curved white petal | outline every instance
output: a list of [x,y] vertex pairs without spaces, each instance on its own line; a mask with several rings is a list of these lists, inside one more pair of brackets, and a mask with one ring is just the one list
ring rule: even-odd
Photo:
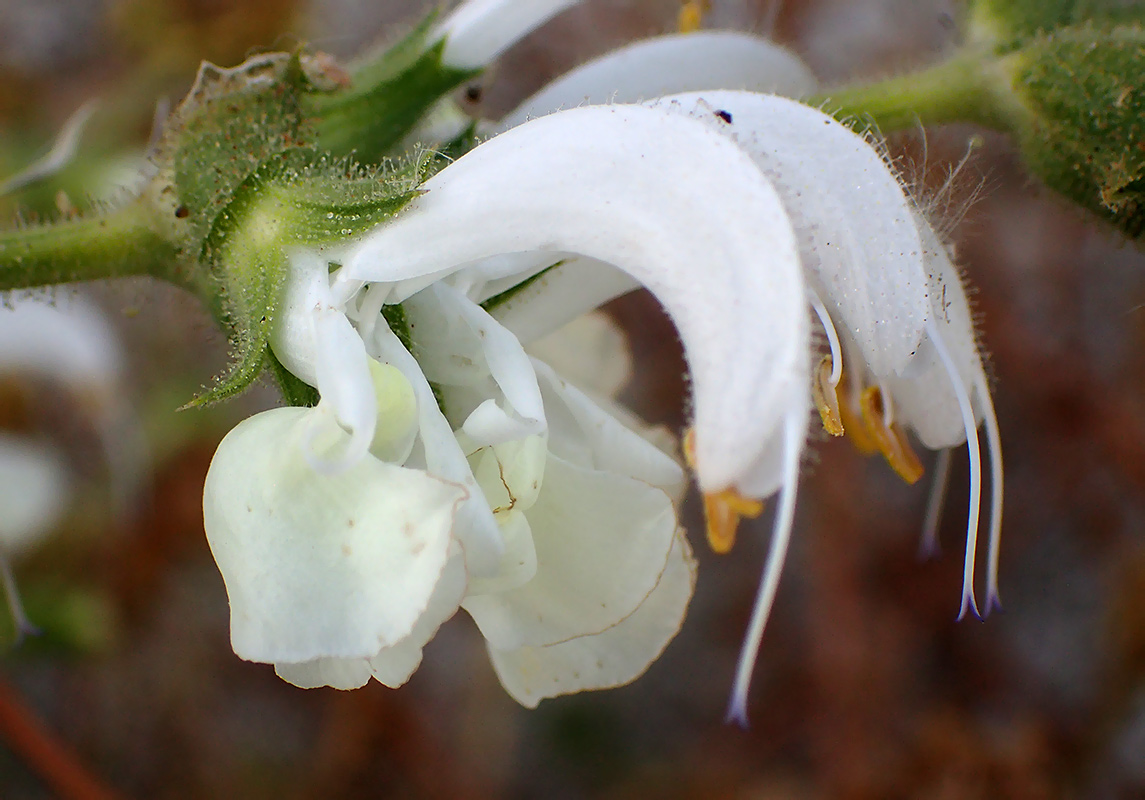
[[553,453],[578,466],[630,477],[675,495],[682,489],[686,477],[680,465],[659,447],[633,431],[582,392],[565,381],[543,362],[534,361],[550,420],[549,447]]
[[506,299],[492,306],[490,313],[525,344],[550,333],[609,301],[639,288],[640,283],[629,274],[605,262],[589,258],[571,257],[552,267],[524,285]]
[[545,466],[545,479],[535,505],[527,513],[536,550],[537,570],[532,580],[517,589],[466,598],[462,606],[470,613],[493,648],[502,650],[552,644],[604,631],[631,614],[651,592],[664,568],[676,531],[676,518],[671,501],[664,492],[626,476],[579,468],[551,454]]
[[368,357],[362,340],[346,316],[344,308],[334,302],[330,288],[328,258],[318,253],[301,251],[291,255],[290,270],[281,305],[274,318],[270,343],[275,355],[291,373],[318,389],[324,405],[331,408],[337,420],[351,435],[345,451],[330,454],[331,462],[314,462],[313,466],[324,471],[343,469],[363,458],[373,441],[378,417],[377,400]]
[[[301,441],[311,436],[317,409],[281,408],[261,413],[241,423],[220,443],[207,476],[204,494],[204,522],[209,542],[230,597],[232,646],[239,656],[252,661],[297,663],[323,658],[367,657],[408,635],[425,609],[444,567],[457,506],[465,495],[463,488],[417,470],[407,469],[366,457],[334,477],[315,473],[303,458]],[[318,453],[344,446],[347,434],[332,425],[313,443]]]
[[676,108],[704,120],[736,141],[750,155],[780,193],[797,235],[801,259],[810,284],[827,304],[833,318],[858,345],[872,372],[881,380],[904,372],[918,349],[931,310],[921,242],[912,206],[895,174],[872,144],[820,110],[784,98],[737,91],[710,91],[661,98],[655,105]]
[[550,366],[563,378],[575,386],[606,397],[612,397],[626,385],[633,373],[633,359],[623,330],[604,312],[590,312],[575,319],[555,331],[529,343],[527,352]]
[[757,447],[779,424],[790,405],[789,382],[808,387],[808,321],[795,239],[779,197],[740,147],[702,123],[677,114],[632,105],[574,109],[531,121],[483,144],[426,182],[427,193],[414,200],[398,218],[372,232],[346,260],[343,279],[387,282],[448,272],[456,267],[498,254],[532,251],[576,253],[610,263],[636,277],[657,296],[679,328],[694,380],[696,465],[703,489],[715,492],[735,484],[758,457]]
[[50,531],[65,511],[69,493],[68,479],[60,454],[50,445],[0,431],[0,557],[16,553],[28,547]]
[[443,384],[464,385],[491,377],[504,397],[505,408],[491,398],[475,410],[463,426],[466,433],[481,444],[494,444],[540,433],[544,430],[544,412],[533,368],[519,340],[479,306],[456,289],[444,284],[436,284],[410,298],[405,304],[421,364],[429,381]]
[[473,69],[485,66],[518,41],[562,11],[580,2],[580,0],[465,0],[439,26],[431,37],[433,41],[446,40],[442,58],[443,64],[461,69]]
[[401,371],[409,381],[417,396],[419,420],[418,430],[423,466],[432,473],[462,486],[469,495],[457,511],[454,534],[464,551],[466,567],[473,576],[489,576],[496,572],[505,549],[501,534],[490,508],[483,498],[468,462],[448,421],[438,407],[436,398],[417,360],[407,351],[398,338],[385,324],[378,324],[366,345],[372,354]]
[[489,644],[490,658],[500,681],[508,693],[524,706],[534,708],[542,699],[583,691],[615,687],[627,684],[642,675],[676,634],[682,624],[695,582],[696,566],[685,538],[679,533],[674,539],[667,563],[655,587],[633,613],[601,633],[546,646],[500,650]]
[[531,118],[580,105],[639,102],[669,94],[716,89],[740,89],[796,97],[816,91],[816,80],[808,68],[788,50],[767,39],[736,31],[701,31],[693,33],[672,34],[639,41],[609,52],[561,76],[526,100],[497,124],[500,131],[512,128]]
[[321,658],[310,661],[297,663],[275,663],[275,672],[283,680],[295,686],[308,689],[326,686],[341,690],[348,690],[360,688],[368,682],[371,676],[370,666],[367,660],[363,658],[348,659],[344,658]]

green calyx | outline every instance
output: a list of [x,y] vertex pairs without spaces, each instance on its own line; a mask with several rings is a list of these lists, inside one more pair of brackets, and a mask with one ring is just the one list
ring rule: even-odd
[[445,40],[432,43],[428,39],[436,14],[431,14],[402,40],[379,56],[369,57],[351,71],[340,91],[321,95],[312,95],[304,99],[305,112],[316,120],[317,141],[323,149],[337,155],[352,155],[361,162],[376,162],[393,151],[440,99],[475,76],[479,71],[458,69],[444,65],[441,58]]
[[[444,160],[423,150],[394,162],[388,155],[447,93],[474,74],[441,64],[442,43],[429,43],[432,15],[401,42],[364,60],[348,74],[322,53],[262,53],[229,70],[204,63],[189,94],[167,120],[143,189],[121,206],[44,225],[0,231],[0,290],[129,275],[149,275],[173,282],[198,294],[229,334],[236,354],[232,368],[189,406],[210,403],[241,392],[265,372],[274,376],[290,404],[307,405],[316,401],[315,391],[289,374],[270,351],[270,336],[294,249],[340,249],[396,213],[418,193],[418,185]],[[466,131],[455,144],[462,149],[469,145],[472,131]],[[403,319],[393,321],[409,339]]]
[[1145,5],[1137,0],[975,0],[970,7],[968,23],[968,37],[973,42],[989,44],[1001,52],[1015,49],[1034,37],[1049,34],[1058,29],[1090,23],[1104,24],[1145,22]]
[[[303,161],[301,154],[267,163],[235,191],[232,202],[218,218],[204,245],[204,261],[211,265],[218,290],[213,294],[222,301],[216,312],[231,334],[236,353],[235,365],[215,386],[191,402],[196,405],[218,401],[244,391],[267,367],[284,382],[269,347],[275,314],[288,275],[290,250],[346,247],[350,241],[390,218],[415,197],[430,158],[423,154],[401,163],[365,169],[345,160],[322,156],[313,162]],[[298,392],[283,385],[287,398]]]
[[1145,30],[1140,24],[1105,27],[1089,24],[1038,37],[1005,58],[1003,65],[1011,80],[1012,92],[1023,108],[1016,130],[1024,157],[1031,171],[1053,189],[1115,225],[1129,238],[1140,239],[1145,233]]
[[1023,32],[1098,9],[1098,21],[1067,27],[1057,27],[1005,43],[972,41],[949,60],[916,73],[871,84],[844,88],[812,100],[857,128],[875,128],[885,133],[923,125],[971,122],[1015,135],[1028,169],[1052,189],[1109,222],[1130,238],[1141,239],[1145,231],[1145,24],[1115,24],[1109,19],[1143,15],[1141,3],[1132,8],[1061,0],[1056,3],[979,4],[971,10],[980,21],[987,12],[1018,14],[1021,9],[1039,9],[1045,16],[1025,18]]

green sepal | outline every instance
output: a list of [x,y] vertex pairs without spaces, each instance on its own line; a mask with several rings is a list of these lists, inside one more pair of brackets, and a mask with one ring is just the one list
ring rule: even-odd
[[311,93],[304,98],[303,106],[308,118],[314,119],[318,142],[322,148],[336,155],[352,155],[362,162],[377,162],[395,149],[434,105],[449,93],[480,72],[453,68],[442,63],[444,40],[434,43],[428,41],[436,14],[430,14],[399,43],[381,53],[364,59],[357,68],[352,68],[350,85],[332,93]]
[[1036,36],[1051,34],[1056,29],[1092,23],[1114,23],[1145,22],[1145,4],[1137,0],[1036,0],[974,0],[969,11],[969,37],[971,41],[988,43],[1001,52],[1015,49]]
[[188,260],[201,261],[207,239],[243,184],[271,159],[312,146],[312,134],[305,126],[298,99],[305,81],[298,55],[271,53],[256,56],[229,70],[204,62],[189,93],[169,118],[156,157],[157,173],[145,192],[166,215],[173,237]]
[[217,218],[204,246],[204,255],[212,270],[221,304],[216,313],[230,334],[237,361],[213,386],[191,402],[194,406],[220,401],[244,391],[268,367],[276,366],[269,345],[277,307],[289,272],[289,253],[292,249],[342,246],[393,216],[420,193],[418,188],[431,160],[428,153],[418,153],[408,159],[367,168],[343,159],[314,155],[298,149],[264,163],[233,191],[231,203]]
[[1053,189],[1110,222],[1131,238],[1140,239],[1145,232],[1145,39],[1145,28],[1138,25],[1106,27],[1089,24],[1038,37],[1002,61],[1003,70],[1010,78],[1012,94],[1023,111],[1013,121],[1025,161],[1032,172]]

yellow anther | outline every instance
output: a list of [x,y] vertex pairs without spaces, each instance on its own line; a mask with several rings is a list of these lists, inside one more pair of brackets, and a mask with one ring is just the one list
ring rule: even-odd
[[763,501],[744,497],[736,490],[732,488],[723,491],[704,495],[704,508],[707,525],[706,532],[709,545],[716,554],[726,554],[731,550],[735,542],[737,527],[741,518],[756,518],[762,513],[764,506]]
[[[745,498],[734,487],[718,492],[703,494],[706,523],[706,536],[712,551],[718,554],[727,554],[734,545],[738,524],[741,518],[757,518],[762,512],[765,504],[760,500]],[[695,468],[695,432],[689,428],[683,439],[683,450],[685,461],[690,468]]]
[[830,379],[833,365],[831,355],[824,355],[815,371],[812,383],[813,398],[820,415],[824,429],[832,436],[843,436],[845,431],[838,400],[837,388],[831,384]]
[[846,369],[844,371],[835,396],[843,401],[839,405],[841,424],[853,446],[863,455],[873,455],[881,450],[869,426],[862,408],[862,391],[850,385],[850,378]]
[[921,478],[925,469],[911,447],[904,432],[896,422],[887,425],[885,400],[878,386],[872,386],[863,390],[860,401],[862,416],[866,424],[867,430],[874,440],[878,449],[895,472],[908,484],[913,484]]
[[677,28],[680,33],[692,33],[700,30],[704,13],[710,6],[709,0],[684,0],[678,14]]

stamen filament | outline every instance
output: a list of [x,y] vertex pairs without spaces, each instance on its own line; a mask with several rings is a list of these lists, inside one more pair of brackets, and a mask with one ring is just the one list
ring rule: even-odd
[[6,597],[15,628],[15,644],[19,645],[27,635],[39,635],[40,631],[30,620],[25,611],[18,589],[8,556],[0,553],[0,577],[3,583]]
[[970,490],[962,597],[958,619],[963,619],[968,611],[981,620],[974,593],[974,572],[977,534],[980,514],[981,488],[981,453],[971,400],[936,324],[932,317],[927,323],[927,333],[937,352],[952,383],[959,405],[965,428],[970,465]]
[[1003,468],[1000,435],[995,409],[989,391],[985,389],[985,380],[983,375],[982,383],[978,385],[976,393],[984,407],[984,421],[990,458],[991,482],[991,503],[986,608],[986,614],[1001,610],[1001,604],[998,588],[998,573],[1003,501]]
[[950,447],[938,451],[935,463],[935,471],[927,503],[923,526],[923,532],[919,550],[919,559],[928,560],[937,556],[941,550],[938,538],[938,531],[945,503],[949,482],[951,451]]
[[750,683],[765,627],[773,604],[792,531],[798,482],[800,450],[804,434],[802,418],[792,415],[787,418],[784,428],[783,478],[780,498],[767,558],[753,609],[752,617],[739,657],[726,720],[748,728],[747,703]]
[[830,353],[821,360],[815,371],[812,387],[814,401],[820,415],[824,429],[832,436],[842,436],[845,431],[838,400],[838,388],[842,378],[843,356],[837,332],[825,306],[814,290],[808,289],[808,293],[812,307],[819,319],[828,340]]

